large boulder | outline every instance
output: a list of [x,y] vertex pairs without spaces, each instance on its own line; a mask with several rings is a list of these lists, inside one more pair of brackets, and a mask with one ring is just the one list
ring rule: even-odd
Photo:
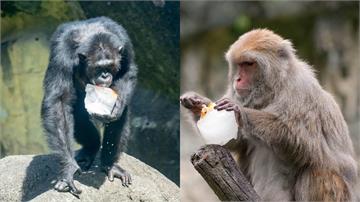
[[[168,179],[155,169],[128,155],[122,154],[120,162],[121,166],[130,172],[132,176],[133,182],[129,187],[122,187],[120,179],[115,179],[112,183],[107,179],[105,174],[100,169],[96,161],[91,169],[87,172],[75,177],[75,185],[83,191],[80,195],[80,201],[172,201],[179,201],[179,187]],[[8,156],[0,160],[0,201],[27,201],[31,200],[36,201],[79,201],[75,196],[69,193],[60,193],[54,190],[52,184],[56,178],[60,167],[58,158],[53,155],[41,155],[37,156],[29,155],[19,155],[15,156]]]

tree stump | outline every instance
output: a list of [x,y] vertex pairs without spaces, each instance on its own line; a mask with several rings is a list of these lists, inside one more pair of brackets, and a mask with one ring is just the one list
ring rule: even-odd
[[201,175],[205,180],[221,201],[260,201],[260,198],[249,182],[236,164],[229,151],[221,146],[219,145],[206,145],[200,149],[191,157],[191,161],[195,168]]

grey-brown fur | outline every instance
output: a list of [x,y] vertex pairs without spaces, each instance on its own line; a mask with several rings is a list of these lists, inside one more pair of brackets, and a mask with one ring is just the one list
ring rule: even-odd
[[[229,66],[229,87],[223,98],[234,105],[231,109],[238,113],[239,133],[239,145],[231,149],[235,155],[241,168],[263,200],[282,201],[298,200],[303,201],[354,201],[354,188],[357,176],[357,169],[347,125],[338,106],[332,96],[322,89],[314,75],[312,67],[298,58],[290,42],[268,30],[254,30],[243,35],[230,48],[226,56]],[[246,96],[238,95],[233,83],[235,72],[235,66],[238,58],[250,58],[255,61],[260,71],[256,76],[250,94]],[[182,104],[187,108],[200,108],[203,98],[194,97],[194,93],[185,93],[181,98]]]

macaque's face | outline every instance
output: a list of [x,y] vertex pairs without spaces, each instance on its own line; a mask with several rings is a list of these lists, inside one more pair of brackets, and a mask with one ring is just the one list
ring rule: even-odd
[[[233,43],[226,54],[226,58],[229,64],[230,68],[230,79],[232,79],[232,86],[235,92],[239,97],[244,98],[248,96],[253,91],[259,90],[259,88],[264,87],[264,73],[263,62],[272,60],[270,56],[276,55],[278,49],[283,40],[282,38],[267,30],[255,30],[245,33],[244,35],[240,36],[238,40]],[[257,93],[258,97],[262,94]]]
[[258,29],[246,33],[239,37],[239,39],[232,44],[226,54],[226,59],[229,65],[229,80],[231,88],[231,92],[243,106],[262,107],[269,103],[269,100],[273,99],[274,94],[287,74],[290,67],[288,62],[293,56],[293,50],[290,42],[273,33],[274,32],[264,29]]
[[256,61],[255,61],[251,59],[244,59],[246,60],[241,60],[235,63],[234,69],[233,86],[233,87],[238,95],[242,96],[246,96],[250,93],[252,88],[253,88],[255,76],[258,70]]

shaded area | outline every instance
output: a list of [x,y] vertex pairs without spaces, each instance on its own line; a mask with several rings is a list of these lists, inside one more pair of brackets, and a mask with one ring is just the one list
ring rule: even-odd
[[131,122],[133,138],[130,138],[127,150],[129,154],[134,156],[154,167],[178,184],[179,184],[179,174],[180,170],[179,159],[179,152],[180,144],[179,135],[180,131],[179,124],[179,106],[172,103],[170,99],[151,90],[138,88],[135,94],[132,105],[132,113],[135,115]]
[[[57,175],[60,171],[61,166],[59,157],[54,155],[40,155],[34,157],[26,169],[26,173],[25,178],[23,182],[22,189],[22,194],[21,201],[27,201],[31,200],[45,192],[49,190],[53,189],[55,181],[57,180]],[[78,174],[74,176],[74,180],[76,180],[82,184],[99,190],[104,183],[107,178],[104,172],[100,168],[100,160],[98,155],[93,164],[89,170],[84,172],[79,175]]]
[[[57,175],[56,174],[60,172],[61,165],[60,164],[60,157],[53,155],[41,155],[37,156],[33,156],[32,160],[26,169],[26,173],[25,178],[23,181],[22,189],[22,196],[21,201],[28,201],[33,199],[39,195],[43,193],[53,189],[54,183],[57,179]],[[73,178],[81,183],[81,184],[98,189],[101,187],[107,178],[104,172],[100,168],[100,164],[99,157],[97,157],[90,169],[80,175],[77,175]]]
[[54,156],[54,160],[49,162],[47,158],[43,156],[35,156],[32,160],[29,165],[26,169],[26,173],[25,178],[23,181],[22,189],[23,191],[21,199],[23,201],[28,201],[45,192],[53,188],[52,181],[57,179],[55,175],[49,176],[50,173],[60,173],[60,166],[59,162],[60,158]]

